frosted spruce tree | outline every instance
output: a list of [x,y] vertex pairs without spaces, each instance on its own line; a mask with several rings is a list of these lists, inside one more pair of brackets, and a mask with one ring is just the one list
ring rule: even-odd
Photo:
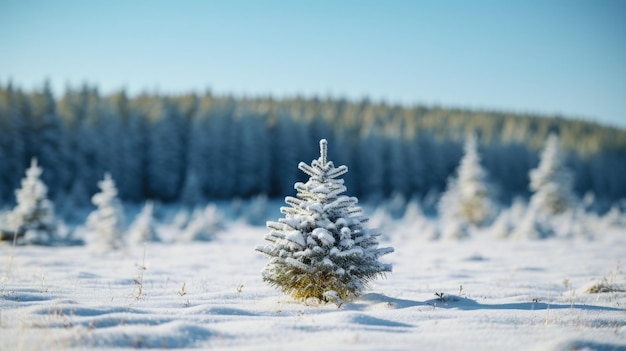
[[101,191],[92,196],[92,202],[97,208],[87,217],[87,224],[94,232],[91,237],[90,244],[95,247],[102,249],[116,249],[120,247],[122,243],[123,219],[123,211],[122,206],[118,198],[118,192],[114,182],[110,174],[106,173],[103,180],[97,183]]
[[47,198],[47,188],[40,178],[43,172],[42,168],[38,166],[36,158],[32,158],[30,167],[26,171],[26,175],[21,182],[21,188],[16,191],[16,195],[17,205],[9,215],[8,222],[10,228],[7,228],[11,235],[6,235],[12,238],[16,231],[19,240],[17,241],[22,244],[40,244],[45,245],[51,243],[55,235],[56,227],[53,205]]
[[[473,135],[466,139],[464,149],[465,153],[457,170],[457,177],[449,180],[446,192],[443,194],[439,204],[439,210],[441,217],[445,219],[450,228],[464,228],[464,225],[451,225],[452,221],[453,223],[466,222],[476,226],[480,226],[484,225],[492,219],[495,211],[495,206],[492,200],[492,194],[491,187],[487,179],[487,173],[480,163],[480,156],[477,149],[477,143],[476,139]],[[454,233],[447,233],[451,236],[462,237],[464,234]]]
[[564,166],[562,157],[559,148],[559,138],[554,134],[550,134],[546,142],[546,145],[541,155],[540,163],[536,169],[531,170],[529,174],[530,180],[530,189],[533,193],[529,205],[539,213],[549,215],[561,213],[572,207],[574,200],[574,196],[572,190],[572,175]]
[[393,252],[393,248],[378,248],[378,237],[381,233],[368,229],[365,225],[368,219],[357,205],[358,199],[342,195],[346,190],[343,179],[337,179],[348,171],[347,166],[334,167],[332,162],[327,161],[327,141],[323,139],[320,142],[320,157],[310,165],[300,162],[298,168],[311,177],[306,183],[297,182],[294,187],[297,191],[296,198],[289,196],[284,199],[289,206],[281,207],[281,211],[285,216],[276,222],[272,221],[266,224],[270,231],[264,238],[271,244],[257,247],[257,251],[263,252],[270,261],[263,271],[263,280],[297,299],[315,298],[319,300],[335,302],[352,299],[361,295],[368,282],[391,271],[391,265],[379,262],[381,256]]

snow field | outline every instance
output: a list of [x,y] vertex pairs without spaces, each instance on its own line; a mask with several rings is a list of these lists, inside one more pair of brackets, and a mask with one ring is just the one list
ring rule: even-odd
[[[261,271],[267,260],[253,248],[262,243],[267,229],[233,222],[214,241],[173,244],[169,242],[130,246],[118,251],[97,252],[83,246],[67,247],[11,247],[7,242],[0,245],[2,280],[0,284],[0,350],[78,350],[151,348],[157,349],[307,350],[332,349],[380,350],[451,349],[511,350],[626,349],[626,275],[620,265],[626,261],[626,236],[623,229],[614,229],[595,239],[497,240],[478,235],[465,241],[423,241],[411,236],[407,228],[386,234],[381,245],[394,247],[397,251],[384,257],[384,262],[393,264],[393,272],[374,282],[360,299],[341,305],[295,301],[262,282]],[[612,287],[611,291],[594,294],[585,291],[601,281]],[[175,236],[172,227],[157,227],[165,239]]]

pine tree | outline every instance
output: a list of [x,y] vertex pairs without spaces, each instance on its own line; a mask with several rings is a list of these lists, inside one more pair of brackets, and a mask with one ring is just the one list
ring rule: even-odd
[[122,206],[118,198],[118,192],[110,173],[106,173],[103,180],[97,183],[101,191],[92,197],[92,203],[98,208],[90,214],[87,219],[87,224],[94,232],[92,237],[91,244],[102,249],[116,249],[120,247],[122,243],[123,219],[123,213]]
[[440,213],[442,217],[452,221],[456,220],[465,221],[473,225],[479,226],[483,225],[490,220],[493,216],[495,206],[491,198],[491,194],[490,185],[487,180],[487,173],[480,163],[480,156],[477,150],[477,144],[475,136],[471,136],[466,140],[465,147],[465,154],[461,160],[457,171],[458,175],[456,179],[450,179],[446,192],[442,196],[439,206]]
[[550,134],[546,142],[546,145],[541,155],[540,163],[537,168],[530,171],[530,188],[533,192],[530,203],[531,207],[544,214],[556,214],[564,212],[571,207],[574,200],[574,196],[572,192],[572,174],[564,167],[562,158],[559,148],[559,138],[554,134]]
[[47,187],[41,180],[42,168],[37,165],[37,158],[31,159],[31,165],[26,172],[26,176],[21,182],[21,188],[16,191],[17,205],[9,215],[9,231],[17,231],[17,236],[20,237],[20,243],[27,244],[50,244],[54,237],[56,228],[53,205],[47,198]]
[[319,300],[335,302],[358,297],[366,287],[368,282],[391,271],[391,265],[378,262],[381,256],[393,252],[393,248],[379,248],[377,238],[381,234],[365,227],[368,219],[357,205],[357,198],[340,195],[348,189],[343,185],[344,179],[337,179],[349,170],[346,166],[334,167],[333,162],[327,161],[327,142],[323,138],[320,142],[320,157],[310,165],[300,162],[298,168],[311,177],[306,183],[297,182],[294,187],[297,191],[297,197],[286,196],[285,201],[291,207],[281,207],[281,212],[286,216],[277,221],[266,223],[271,232],[264,237],[270,244],[256,248],[270,260],[263,272],[263,280],[297,299],[315,298]]

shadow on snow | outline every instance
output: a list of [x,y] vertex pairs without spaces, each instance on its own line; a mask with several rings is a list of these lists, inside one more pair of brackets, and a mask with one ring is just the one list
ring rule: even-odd
[[362,296],[360,300],[345,305],[345,309],[350,310],[364,310],[376,304],[387,304],[390,308],[399,309],[429,306],[441,308],[468,310],[524,310],[529,311],[536,310],[559,309],[573,309],[622,312],[624,310],[618,308],[580,304],[566,304],[546,303],[537,301],[513,303],[493,304],[480,303],[475,300],[455,295],[443,295],[442,297],[424,301],[411,300],[389,297],[383,294],[377,293],[369,293]]

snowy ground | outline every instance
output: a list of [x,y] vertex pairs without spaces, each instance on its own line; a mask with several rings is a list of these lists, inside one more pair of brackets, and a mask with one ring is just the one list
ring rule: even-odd
[[[626,257],[626,229],[617,229],[593,239],[501,240],[480,237],[461,241],[428,241],[413,235],[409,229],[388,234],[381,244],[397,250],[382,260],[394,264],[394,271],[384,280],[377,280],[361,299],[340,306],[298,303],[261,282],[260,272],[267,260],[253,248],[262,243],[266,228],[234,223],[213,241],[186,243],[151,243],[103,253],[83,247],[13,247],[8,243],[0,243],[0,350],[67,350],[157,348],[172,349],[303,350],[454,350],[469,349],[492,350],[626,350],[626,273],[621,269]],[[590,293],[594,286],[607,292]]]

